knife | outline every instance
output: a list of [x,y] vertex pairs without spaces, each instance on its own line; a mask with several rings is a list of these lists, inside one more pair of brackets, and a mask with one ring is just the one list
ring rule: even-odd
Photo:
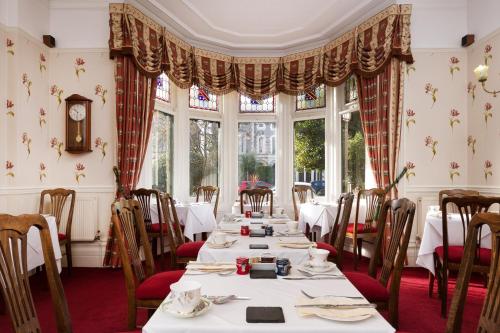
[[295,305],[295,307],[300,307],[298,308],[307,307],[317,307],[327,309],[345,309],[366,308],[376,308],[376,304],[368,303],[370,304],[363,303],[361,304],[307,304]]

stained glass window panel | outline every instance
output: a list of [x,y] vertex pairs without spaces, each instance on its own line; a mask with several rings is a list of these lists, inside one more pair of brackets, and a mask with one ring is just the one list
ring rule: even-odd
[[218,111],[218,100],[216,95],[208,92],[208,91],[195,85],[190,88],[189,99],[189,107],[194,108],[207,110],[214,111]]
[[169,80],[166,74],[162,73],[161,75],[157,77],[157,81],[156,98],[163,101],[169,102],[170,98],[170,87]]
[[322,84],[314,89],[303,94],[297,95],[296,100],[296,111],[305,110],[319,108],[324,108],[326,104],[326,99],[325,86]]
[[270,97],[263,99],[253,99],[244,95],[240,95],[240,113],[274,113],[274,97]]

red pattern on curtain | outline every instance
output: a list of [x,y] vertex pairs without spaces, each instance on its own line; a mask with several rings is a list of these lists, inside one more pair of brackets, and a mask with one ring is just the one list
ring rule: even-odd
[[[120,55],[116,57],[116,68],[115,72],[116,88],[116,116],[118,140],[117,145],[118,168],[120,176],[120,182],[123,187],[125,197],[129,195],[130,191],[134,189],[138,183],[147,147],[151,129],[156,91],[156,79],[151,78],[139,72],[132,57]],[[119,265],[119,256],[117,252],[116,239],[112,227],[110,228],[104,261],[104,265],[115,267]]]

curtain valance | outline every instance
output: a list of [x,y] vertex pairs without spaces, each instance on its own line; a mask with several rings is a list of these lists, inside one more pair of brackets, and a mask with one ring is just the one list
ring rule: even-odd
[[216,94],[224,94],[235,90],[253,98],[260,98],[281,92],[294,95],[312,89],[322,83],[332,86],[341,85],[353,72],[365,78],[373,77],[383,71],[386,64],[394,57],[408,63],[413,63],[410,45],[410,25],[411,5],[392,5],[345,34],[321,47],[281,57],[236,57],[196,48],[171,33],[130,4],[110,4],[110,37],[109,44],[111,57],[118,55],[130,55],[141,72],[150,77],[157,77],[161,72],[165,72],[174,83],[182,88],[188,88],[195,83]]

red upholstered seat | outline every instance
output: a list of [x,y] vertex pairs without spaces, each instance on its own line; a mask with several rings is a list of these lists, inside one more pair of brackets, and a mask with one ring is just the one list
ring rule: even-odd
[[136,290],[136,298],[141,300],[148,299],[163,299],[169,294],[170,290],[170,285],[176,282],[181,278],[185,271],[186,270],[176,270],[174,271],[168,271],[155,274],[145,280],[140,284]]
[[58,233],[58,239],[59,241],[64,240],[67,238],[65,234],[61,233]]
[[390,298],[388,290],[384,287],[375,279],[366,274],[354,272],[346,272],[345,275],[347,278],[366,299],[371,302],[387,302]]
[[337,254],[337,250],[331,245],[327,243],[323,242],[316,242],[317,246],[318,249],[322,249],[327,250],[331,253],[328,255],[332,256],[336,256]]
[[[374,233],[377,231],[375,227],[373,227],[365,229],[365,227],[364,223],[359,223],[357,226],[357,232],[358,234],[363,233]],[[350,223],[347,228],[347,233],[353,233],[354,231],[354,223]]]
[[[448,258],[449,262],[456,263],[460,263],[463,257],[464,247],[462,246],[448,246]],[[478,256],[480,265],[490,266],[491,261],[491,249],[484,248],[480,248]],[[435,247],[435,251],[440,258],[444,257],[444,246]]]
[[176,255],[179,257],[197,257],[198,253],[200,249],[204,244],[206,242],[202,241],[197,241],[193,242],[188,242],[181,245],[176,249]]
[[[159,233],[160,229],[160,224],[158,223],[154,223],[152,224],[151,225],[151,229],[149,229],[153,232]],[[163,233],[167,233],[167,225],[163,224],[162,227]]]

